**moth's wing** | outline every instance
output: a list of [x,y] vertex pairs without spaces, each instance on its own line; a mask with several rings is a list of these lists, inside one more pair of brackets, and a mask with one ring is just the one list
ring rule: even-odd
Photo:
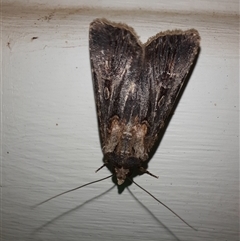
[[145,66],[142,78],[142,80],[149,89],[149,99],[147,111],[143,109],[142,110],[141,116],[145,116],[149,125],[149,129],[145,141],[145,147],[149,152],[155,141],[159,132],[163,127],[166,120],[173,107],[175,101],[187,75],[196,55],[197,55],[200,41],[200,37],[197,31],[193,29],[184,32],[179,30],[160,33],[148,41],[145,46]]
[[96,104],[102,146],[103,148],[108,140],[109,142],[109,124],[112,117],[117,116],[121,121],[131,117],[131,104],[128,102],[133,100],[133,97],[136,93],[135,82],[139,81],[143,62],[143,51],[142,46],[133,30],[127,25],[111,23],[103,19],[97,19],[90,24],[89,40],[90,50],[90,57]]

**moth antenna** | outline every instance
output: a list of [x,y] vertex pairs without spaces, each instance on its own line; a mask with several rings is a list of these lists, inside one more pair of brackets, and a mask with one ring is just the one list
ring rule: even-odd
[[34,207],[36,207],[41,205],[53,199],[65,194],[76,190],[92,184],[105,180],[113,176],[114,175],[109,175],[111,176],[108,176],[104,178],[90,182],[85,184],[69,190],[63,192],[52,197],[47,199],[47,200],[41,202]]
[[169,210],[171,212],[176,216],[189,227],[196,231],[198,230],[196,229],[188,223],[175,212],[165,204],[162,202],[149,192],[134,181],[130,178],[128,177],[129,180],[137,186],[148,194],[153,198],[159,203]]
[[98,168],[95,172],[96,173],[104,167],[107,165],[105,164],[102,165],[102,166]]

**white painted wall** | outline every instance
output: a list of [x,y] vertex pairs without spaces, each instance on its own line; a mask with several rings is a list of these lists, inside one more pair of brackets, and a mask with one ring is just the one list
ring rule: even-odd
[[[202,1],[135,1],[131,0],[113,1],[45,1],[2,1],[2,36],[1,111],[2,115],[1,136],[1,240],[7,241],[38,240],[122,240],[131,241],[137,240],[226,241],[237,241],[239,233],[239,53],[239,4],[237,0],[227,1],[206,0]],[[88,45],[88,24],[97,17],[104,17],[117,22],[121,21],[133,26],[143,42],[160,31],[178,28],[184,29],[197,28],[202,38],[200,56],[187,86],[156,153],[149,164],[149,170],[160,176],[158,180],[145,175],[134,179],[140,184],[169,206],[198,230],[197,232],[189,228],[171,213],[134,185],[129,187],[135,198],[125,189],[120,195],[116,187],[112,190],[108,191],[114,184],[110,179],[55,199],[36,208],[31,207],[53,195],[110,174],[105,168],[96,174],[94,172],[102,163],[89,60]]]

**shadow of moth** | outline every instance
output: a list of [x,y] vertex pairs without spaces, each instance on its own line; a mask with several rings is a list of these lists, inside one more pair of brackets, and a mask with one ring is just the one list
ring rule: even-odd
[[106,165],[112,173],[110,176],[78,187],[57,195],[45,201],[44,202],[66,193],[103,180],[113,176],[116,177],[118,185],[122,185],[127,179],[134,183],[171,211],[185,223],[192,227],[172,210],[146,190],[133,181],[131,177],[134,172],[152,174],[144,167],[144,163],[149,160],[149,155],[167,119],[173,108],[176,99],[183,85],[192,64],[199,50],[200,38],[197,30],[193,29],[185,31],[178,30],[161,32],[151,38],[144,44],[141,43],[133,29],[125,24],[119,24],[111,22],[105,19],[96,19],[90,24],[89,41],[90,58],[95,98],[104,163],[97,171]]

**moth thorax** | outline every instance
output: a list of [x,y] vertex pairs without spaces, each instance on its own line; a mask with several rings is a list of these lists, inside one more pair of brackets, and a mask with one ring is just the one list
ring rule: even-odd
[[129,169],[124,169],[122,166],[121,168],[115,167],[115,171],[118,184],[119,185],[123,184],[126,178],[129,173]]

